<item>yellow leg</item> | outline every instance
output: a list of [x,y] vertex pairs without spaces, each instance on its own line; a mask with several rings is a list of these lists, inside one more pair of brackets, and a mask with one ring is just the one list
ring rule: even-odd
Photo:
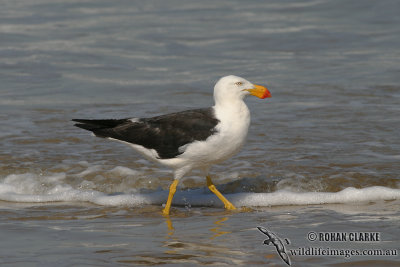
[[230,202],[220,193],[212,182],[211,178],[208,176],[206,176],[207,181],[207,185],[211,192],[212,191],[224,204],[226,209],[230,210],[234,210],[236,209],[234,205]]
[[171,185],[169,190],[169,194],[167,202],[165,207],[162,212],[164,216],[165,215],[169,215],[171,205],[173,197],[176,191],[176,188],[178,184],[179,180],[175,179]]

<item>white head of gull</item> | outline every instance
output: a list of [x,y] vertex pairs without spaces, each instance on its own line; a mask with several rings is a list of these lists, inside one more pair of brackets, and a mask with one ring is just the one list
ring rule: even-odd
[[74,119],[76,126],[91,131],[97,136],[126,143],[134,149],[149,159],[174,169],[174,180],[170,187],[168,199],[163,211],[163,215],[169,215],[173,197],[180,179],[193,169],[201,169],[206,177],[208,187],[224,204],[225,208],[231,210],[236,209],[234,205],[225,198],[214,186],[209,175],[209,168],[214,164],[224,161],[237,153],[245,142],[250,122],[250,113],[244,101],[245,96],[252,95],[262,99],[272,96],[266,87],[254,84],[238,76],[230,75],[221,78],[214,87],[214,97],[215,103],[213,107],[183,111],[149,118],[106,119],[100,120]]

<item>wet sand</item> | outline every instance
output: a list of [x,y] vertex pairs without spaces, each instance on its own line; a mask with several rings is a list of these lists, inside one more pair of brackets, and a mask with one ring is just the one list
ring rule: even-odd
[[[136,208],[122,207],[108,207],[71,203],[60,203],[40,205],[0,202],[1,222],[0,262],[2,266],[121,266],[148,265],[250,265],[286,266],[278,255],[274,246],[262,244],[267,237],[257,230],[256,226],[262,226],[267,228],[283,240],[287,238],[291,244],[285,244],[286,251],[314,248],[354,250],[376,249],[385,250],[398,250],[400,231],[400,213],[398,209],[399,201],[383,201],[385,202],[338,205],[286,206],[249,209],[245,212],[229,212],[214,208],[174,208],[170,217],[163,217],[159,206],[145,206]],[[399,256],[336,256],[310,255],[296,256],[289,254],[293,266],[399,266]],[[310,232],[320,233],[331,232],[378,232],[380,237],[380,242],[331,242],[311,241],[307,239]]]

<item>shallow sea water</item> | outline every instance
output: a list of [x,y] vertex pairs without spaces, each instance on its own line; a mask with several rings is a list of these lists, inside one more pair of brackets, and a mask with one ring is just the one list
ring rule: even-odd
[[[286,250],[312,247],[355,250],[375,249],[399,251],[400,197],[400,73],[399,60],[400,22],[398,1],[163,1],[4,1],[0,13],[0,240],[0,264],[6,266],[71,266],[190,265],[260,265],[285,266],[272,245],[262,245],[266,238],[255,226],[264,226],[291,244],[285,244]],[[143,117],[212,105],[212,88],[217,79],[230,73],[269,87],[273,97],[266,100],[250,98],[246,100],[253,116],[246,145],[239,154],[212,169],[213,179],[225,196],[242,209],[238,212],[226,212],[216,198],[205,189],[205,179],[194,172],[181,181],[169,220],[160,214],[171,179],[171,171],[147,161],[122,144],[96,138],[72,125],[72,118],[110,118]],[[399,254],[391,256],[290,255],[292,266],[398,266]],[[321,233],[379,232],[381,240],[366,242],[311,241],[306,238],[310,232]]]

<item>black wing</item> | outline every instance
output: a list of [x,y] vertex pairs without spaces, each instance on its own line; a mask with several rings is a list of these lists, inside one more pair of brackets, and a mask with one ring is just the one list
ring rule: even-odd
[[73,121],[78,122],[75,126],[91,131],[98,137],[112,138],[131,143],[140,145],[146,148],[156,150],[160,158],[164,159],[173,158],[184,152],[179,150],[179,147],[195,141],[203,141],[216,132],[215,127],[218,124],[219,120],[215,118],[213,108],[206,109],[200,109],[184,111],[150,118],[136,119],[98,120],[92,120],[74,119]]

